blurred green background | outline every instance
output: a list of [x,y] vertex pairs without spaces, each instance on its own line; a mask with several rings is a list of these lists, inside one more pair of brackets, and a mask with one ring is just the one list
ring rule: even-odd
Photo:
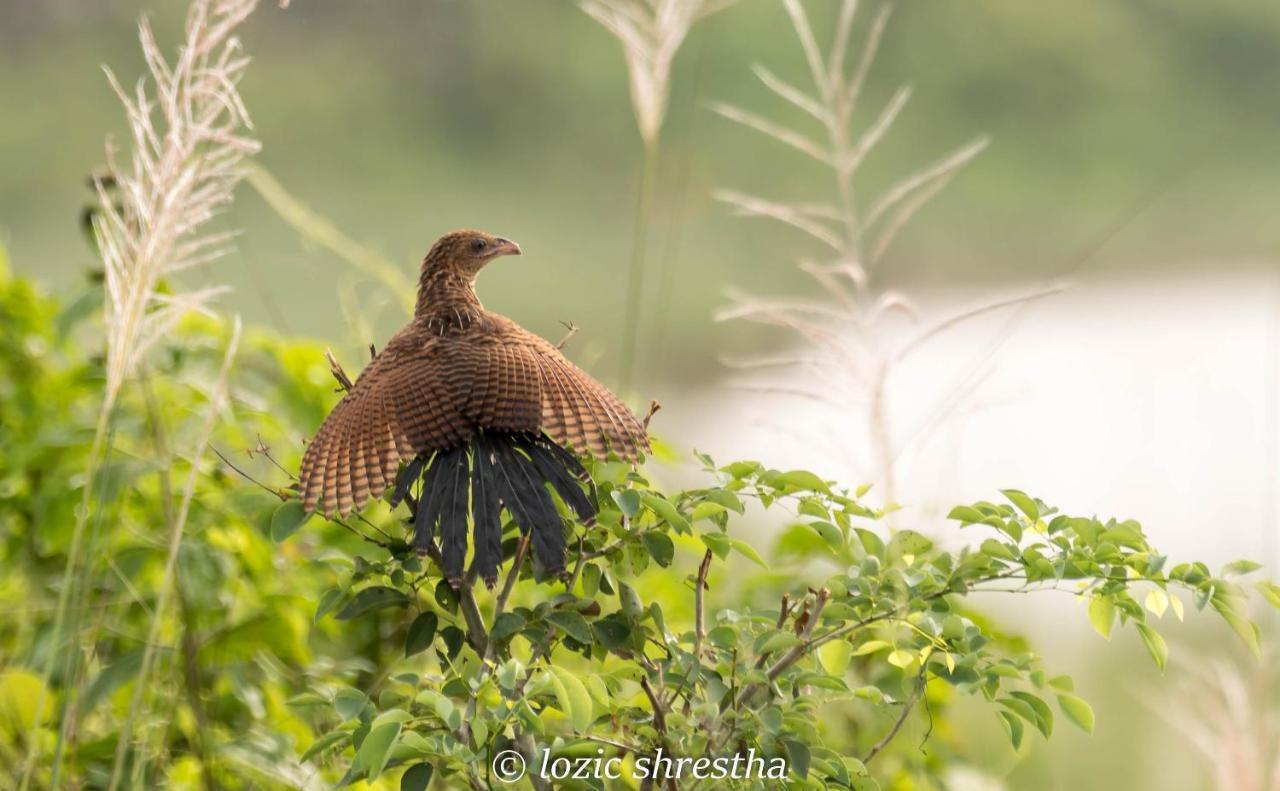
[[[1062,5],[1003,0],[952,3],[906,0],[897,5],[865,101],[875,109],[903,82],[916,87],[912,102],[865,171],[868,192],[980,135],[993,143],[916,221],[874,276],[879,286],[934,292],[1039,282],[1065,271],[1094,283],[1121,274],[1155,293],[1169,278],[1222,278],[1225,269],[1271,272],[1280,242],[1280,92],[1280,16],[1272,0],[1086,0]],[[247,24],[244,44],[255,59],[242,88],[264,148],[259,161],[297,198],[411,274],[432,239],[455,226],[479,226],[519,240],[527,255],[498,263],[479,282],[485,304],[554,339],[563,320],[581,326],[573,354],[608,381],[620,336],[625,272],[632,241],[640,152],[619,45],[570,3],[558,0],[296,0],[287,11],[268,3]],[[770,115],[786,110],[749,75],[754,62],[798,78],[805,67],[779,2],[743,0],[739,5],[696,26],[677,59],[660,163],[652,259],[670,261],[678,278],[663,348],[646,348],[638,394],[713,391],[724,375],[716,356],[773,339],[711,318],[730,285],[765,293],[812,293],[791,266],[813,243],[760,223],[737,220],[711,196],[718,186],[798,199],[828,195],[829,175],[801,156],[711,114],[706,103],[723,99]],[[103,134],[125,135],[121,112],[98,66],[107,63],[128,84],[143,68],[136,41],[136,16],[150,11],[163,43],[176,40],[184,13],[180,3],[0,0],[0,237],[16,268],[58,292],[75,293],[94,262],[78,226],[90,172],[104,163]],[[1214,787],[1179,737],[1142,700],[1176,708],[1174,689],[1152,681],[1137,639],[1088,650],[1070,668],[1098,709],[1099,729],[1092,741],[1066,732],[1013,767],[989,767],[1014,789]],[[398,305],[334,256],[305,242],[246,186],[220,224],[244,230],[236,254],[194,277],[235,286],[222,307],[284,333],[314,336],[354,360],[366,342],[344,317],[339,294],[356,293],[380,342],[405,319]],[[1051,655],[1080,647],[1058,624],[1084,618],[1065,598],[1021,623]],[[1275,685],[1258,684],[1253,697],[1262,712],[1274,712]],[[1174,629],[1183,646],[1211,644],[1223,636]],[[836,3],[809,2],[822,30]],[[974,739],[1004,740],[992,727],[974,731]]]
[[[914,98],[866,170],[866,192],[980,135],[989,135],[993,145],[937,199],[894,249],[882,275],[885,283],[1033,280],[1080,262],[1114,224],[1124,225],[1087,263],[1090,268],[1219,266],[1256,259],[1280,246],[1278,209],[1280,16],[1266,0],[1089,0],[1066,5],[987,0],[967,3],[898,3],[869,85],[863,124],[899,84],[913,84]],[[297,197],[411,272],[434,237],[454,226],[481,226],[520,240],[528,256],[486,274],[480,285],[487,304],[551,335],[563,319],[583,326],[579,342],[615,348],[620,330],[620,275],[629,257],[640,149],[628,98],[624,63],[617,43],[570,2],[485,0],[352,2],[301,0],[285,11],[267,3],[245,30],[245,45],[256,61],[242,88],[264,146],[260,160]],[[706,103],[721,99],[774,115],[786,109],[750,76],[749,65],[761,61],[786,77],[803,79],[803,62],[779,3],[747,0],[697,26],[676,60],[652,251],[677,269],[673,342],[645,372],[661,379],[702,375],[731,328],[713,326],[708,316],[729,283],[766,291],[792,281],[791,262],[810,242],[732,217],[710,197],[714,187],[727,186],[783,197],[826,196],[830,176],[805,158],[709,113]],[[0,229],[17,268],[59,285],[79,277],[89,262],[73,223],[88,196],[84,177],[103,160],[103,132],[123,133],[121,112],[98,66],[107,63],[129,83],[141,70],[134,19],[151,12],[163,42],[181,30],[181,3],[3,0],[0,30]],[[227,308],[285,330],[342,339],[335,286],[350,270],[330,255],[312,250],[248,189],[223,222],[245,230],[237,258],[219,265],[215,279],[237,286]],[[828,29],[834,2],[811,3],[818,30]],[[402,315],[383,310],[375,326],[385,336]]]

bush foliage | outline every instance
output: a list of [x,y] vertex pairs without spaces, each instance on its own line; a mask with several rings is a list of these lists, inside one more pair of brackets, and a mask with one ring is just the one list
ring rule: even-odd
[[[1068,516],[1020,490],[954,509],[933,536],[891,528],[863,490],[849,490],[808,471],[778,471],[756,462],[721,464],[699,454],[698,486],[676,491],[654,483],[662,465],[593,464],[601,513],[595,526],[572,525],[569,575],[551,579],[526,554],[514,526],[507,526],[504,571],[496,588],[450,589],[433,561],[410,550],[404,518],[378,502],[350,522],[305,521],[288,485],[303,443],[337,397],[320,346],[248,332],[232,379],[233,410],[221,420],[213,444],[221,456],[199,459],[199,487],[181,550],[177,605],[167,617],[144,718],[133,731],[128,773],[143,788],[326,788],[345,784],[407,789],[501,786],[490,765],[502,750],[519,750],[535,768],[544,760],[619,757],[625,772],[651,756],[783,759],[793,788],[938,788],[943,766],[963,759],[941,727],[956,696],[975,696],[1003,725],[1015,750],[1036,732],[1047,739],[1062,720],[1091,732],[1095,716],[1065,675],[1057,675],[1019,638],[1005,634],[970,601],[974,592],[1065,589],[1087,599],[1088,619],[1104,637],[1117,625],[1135,627],[1159,668],[1169,652],[1154,623],[1168,611],[1181,618],[1186,606],[1217,613],[1255,651],[1258,639],[1238,577],[1257,565],[1234,563],[1215,575],[1201,563],[1172,563],[1149,544],[1138,522]],[[0,554],[0,588],[7,617],[0,621],[0,783],[16,787],[33,746],[42,758],[27,781],[41,788],[59,777],[88,788],[106,785],[164,562],[163,532],[175,503],[172,479],[183,476],[228,334],[221,324],[191,318],[123,398],[113,417],[109,455],[91,483],[83,473],[104,377],[83,318],[95,311],[96,289],[64,307],[0,269]],[[85,485],[94,487],[85,594],[61,637],[50,623],[75,508]],[[685,776],[678,788],[770,787],[770,779],[694,781]],[[625,780],[556,780],[556,787],[637,787]],[[766,545],[758,542],[760,524],[783,525]],[[1280,589],[1264,581],[1255,586],[1274,605]]]

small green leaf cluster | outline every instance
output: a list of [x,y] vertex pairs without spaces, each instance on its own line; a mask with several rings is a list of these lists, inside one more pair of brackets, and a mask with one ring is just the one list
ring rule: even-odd
[[[634,763],[657,752],[693,758],[754,754],[785,760],[793,787],[874,789],[879,783],[869,764],[887,749],[910,771],[928,774],[928,759],[893,744],[904,722],[957,694],[986,700],[1017,749],[1032,731],[1051,737],[1057,716],[1091,733],[1095,714],[1066,675],[1050,676],[1037,655],[995,629],[973,609],[973,594],[1067,590],[1088,602],[1088,617],[1105,637],[1115,623],[1134,624],[1161,668],[1168,650],[1151,623],[1169,609],[1182,616],[1184,594],[1201,610],[1210,605],[1253,647],[1258,635],[1243,609],[1243,589],[1225,577],[1255,568],[1235,563],[1215,578],[1200,564],[1167,565],[1135,522],[1066,516],[1018,490],[1005,490],[1003,503],[980,502],[955,508],[948,516],[966,530],[990,534],[950,552],[919,532],[883,528],[884,513],[861,502],[864,491],[849,492],[807,471],[778,471],[753,461],[719,465],[701,455],[709,485],[665,495],[640,473],[617,462],[594,465],[602,512],[594,527],[574,526],[574,561],[564,579],[550,579],[526,560],[495,593],[450,589],[434,568],[394,545],[387,561],[358,563],[351,589],[320,605],[341,618],[384,607],[403,612],[407,673],[391,667],[375,689],[326,691],[327,700],[357,696],[362,705],[338,709],[337,729],[316,742],[335,753],[350,746],[347,780],[408,768],[480,787],[492,782],[488,762],[503,750],[521,750],[533,766],[545,750],[552,759],[603,755]],[[768,585],[777,597],[707,602],[710,583],[742,575],[744,562],[765,579],[777,574],[733,528],[762,510],[784,511],[790,521],[774,554],[809,570],[800,584]],[[827,725],[835,713],[868,726],[850,735]],[[515,526],[507,525],[507,557],[524,559]],[[728,778],[705,787],[752,787],[754,780]],[[814,562],[839,569],[812,582]],[[1276,587],[1261,583],[1262,594],[1273,599]],[[684,582],[678,589],[662,583],[674,576]]]

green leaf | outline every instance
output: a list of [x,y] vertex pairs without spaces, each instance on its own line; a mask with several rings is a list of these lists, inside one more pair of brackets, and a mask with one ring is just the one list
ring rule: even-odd
[[1169,605],[1169,598],[1167,593],[1163,589],[1157,588],[1152,588],[1147,593],[1144,599],[1144,605],[1148,611],[1154,614],[1157,618],[1161,618]]
[[998,711],[1009,737],[1011,744],[1015,750],[1019,749],[1021,745],[1024,733],[1024,727],[1022,719],[1007,711]]
[[1261,654],[1257,626],[1247,617],[1245,604],[1243,599],[1236,590],[1225,587],[1217,587],[1210,602],[1223,618],[1246,644],[1257,658],[1261,659]]
[[670,537],[663,532],[653,531],[647,531],[641,535],[641,539],[652,557],[659,566],[666,567],[670,565],[674,556],[674,545]]
[[499,642],[503,641],[522,630],[526,624],[526,619],[518,613],[506,612],[500,615],[495,620],[490,631],[490,639]]
[[1115,606],[1109,598],[1098,596],[1093,596],[1090,601],[1088,607],[1088,617],[1095,630],[1102,636],[1109,640],[1115,616]]
[[1034,723],[1046,739],[1051,736],[1053,728],[1053,714],[1047,703],[1037,695],[1021,691],[1014,691],[1009,694],[1028,705],[1035,714]]
[[961,505],[953,508],[948,514],[946,519],[960,521],[964,524],[982,523],[987,517],[976,509],[970,506]]
[[599,643],[609,650],[616,650],[629,644],[631,629],[624,623],[617,619],[604,618],[593,622],[591,626]]
[[645,493],[640,497],[645,505],[667,523],[678,533],[683,534],[689,532],[689,523],[678,511],[672,503],[660,496],[650,493]]
[[301,756],[301,761],[306,762],[340,743],[349,742],[351,735],[350,731],[336,730],[316,738]]
[[618,580],[618,597],[622,612],[628,618],[634,620],[640,619],[644,612],[644,605],[638,594],[632,586],[625,582]]
[[693,510],[691,516],[691,521],[707,520],[711,520],[727,512],[726,506],[708,500],[698,503]]
[[891,652],[887,659],[890,664],[903,669],[910,667],[916,658],[916,653],[906,650],[898,649]]
[[566,610],[556,610],[547,614],[546,619],[564,633],[579,643],[588,644],[592,643],[592,633],[590,628],[583,616],[577,612]]
[[752,546],[743,540],[737,539],[728,539],[729,545],[732,549],[763,568],[769,568],[764,560]]
[[[733,627],[725,625],[720,625],[710,630],[706,635],[709,642],[714,645],[721,648],[728,649],[732,647],[737,641],[737,632]],[[834,644],[832,641],[822,647]]]
[[789,758],[788,766],[790,771],[800,778],[806,778],[809,772],[811,757],[810,749],[805,743],[794,739],[786,739],[782,741]]
[[1089,704],[1081,698],[1070,694],[1057,694],[1057,703],[1067,719],[1090,735],[1094,732],[1095,720],[1094,712]]
[[930,550],[933,546],[933,542],[921,534],[911,530],[901,530],[894,534],[889,543],[889,551],[896,555],[920,555]]
[[355,765],[363,768],[371,779],[379,776],[384,768],[392,745],[399,734],[402,726],[400,722],[393,721],[380,724],[372,728],[357,751]]
[[358,716],[368,702],[368,698],[360,691],[350,688],[341,688],[335,695],[334,707],[339,716],[344,720],[349,720]]
[[140,669],[142,660],[142,651],[139,650],[123,655],[100,672],[86,691],[80,704],[80,716],[86,716],[93,712],[103,699],[110,696],[120,686],[134,677]]
[[837,551],[845,546],[845,535],[837,526],[829,522],[820,520],[807,523],[809,527],[815,530],[822,538],[829,547]]
[[339,620],[348,620],[369,612],[392,607],[402,607],[408,605],[408,599],[403,593],[393,588],[382,586],[373,586],[361,589],[336,617]]
[[300,501],[292,500],[282,504],[275,509],[270,520],[270,534],[273,541],[278,542],[284,541],[296,532],[308,518]]
[[614,501],[625,516],[629,519],[633,519],[639,511],[641,504],[640,494],[636,491],[632,489],[627,489],[619,490],[615,489],[611,494]]
[[801,639],[791,632],[777,632],[766,639],[757,649],[757,654],[762,655],[788,649],[800,643]]
[[828,483],[814,473],[804,470],[792,470],[778,475],[774,480],[777,485],[815,491],[823,493],[830,493],[830,487]]
[[410,625],[405,645],[405,655],[409,656],[419,652],[430,646],[434,639],[438,624],[438,617],[434,612],[428,611],[420,614]]
[[852,655],[852,646],[846,640],[831,640],[819,647],[816,652],[822,666],[833,676],[843,676],[850,664]]
[[1158,668],[1163,672],[1168,658],[1168,649],[1163,637],[1156,631],[1145,623],[1136,624],[1142,639]]
[[584,595],[588,598],[594,597],[600,588],[601,572],[600,567],[593,563],[586,563],[582,568],[581,582]]
[[1263,581],[1255,584],[1255,588],[1259,591],[1266,601],[1274,607],[1280,610],[1280,586],[1270,581]]
[[323,593],[317,605],[313,620],[314,623],[318,623],[321,619],[340,603],[344,595],[342,590],[335,588],[330,588]]
[[1038,519],[1040,514],[1038,506],[1033,499],[1020,490],[1012,489],[1005,489],[1000,492],[1008,499],[1030,520],[1034,522]]
[[433,765],[425,763],[421,763],[411,767],[402,775],[400,783],[400,791],[425,791],[431,781],[434,771]]
[[719,558],[724,559],[728,554],[731,548],[730,539],[720,533],[714,532],[707,532],[699,535],[699,537],[706,546]]
[[568,715],[578,733],[586,732],[594,719],[592,700],[584,685],[574,673],[566,668],[551,665],[549,669],[560,708]]
[[1222,576],[1242,575],[1246,575],[1262,568],[1262,564],[1251,560],[1238,560],[1225,565],[1222,570]]

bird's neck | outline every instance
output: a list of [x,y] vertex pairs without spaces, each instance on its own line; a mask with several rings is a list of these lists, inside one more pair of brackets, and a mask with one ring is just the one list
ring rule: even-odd
[[476,321],[483,312],[483,308],[475,292],[473,278],[453,271],[437,269],[429,272],[424,272],[420,280],[414,320],[432,323],[443,321],[449,325],[457,324],[467,326]]

